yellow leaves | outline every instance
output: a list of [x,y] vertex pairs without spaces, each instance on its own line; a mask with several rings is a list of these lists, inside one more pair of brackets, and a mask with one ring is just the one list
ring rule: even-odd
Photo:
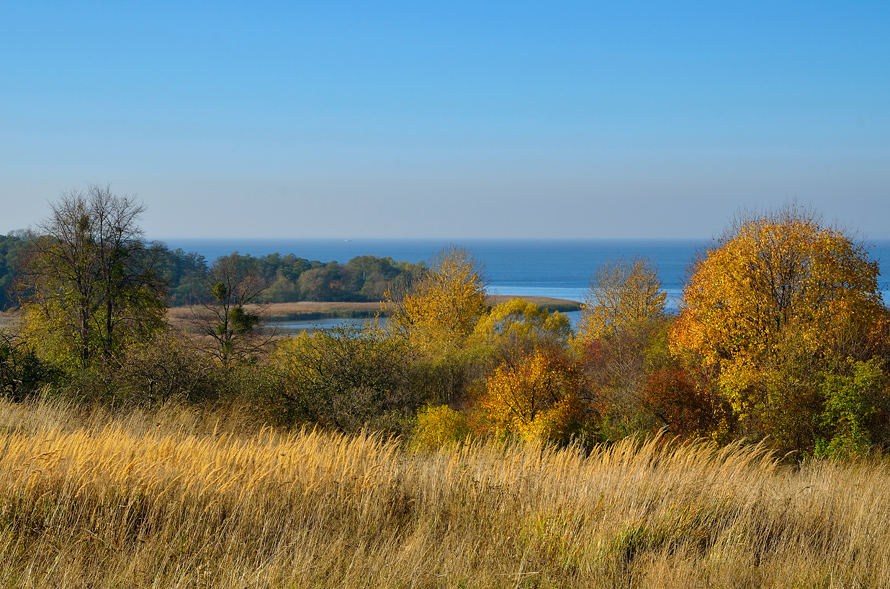
[[464,415],[444,405],[437,406],[427,405],[418,412],[416,425],[412,434],[412,448],[419,450],[432,450],[464,442],[471,434],[471,430]]
[[486,382],[486,395],[480,404],[497,430],[505,434],[514,432],[526,439],[565,439],[570,435],[580,416],[580,404],[578,400],[582,377],[562,358],[538,349],[530,356],[514,356],[499,365]]
[[720,368],[720,385],[738,412],[753,404],[753,390],[759,389],[769,369],[792,349],[798,356],[805,355],[817,361],[833,353],[851,333],[862,333],[878,322],[884,313],[877,282],[878,264],[868,259],[867,251],[836,230],[823,227],[811,216],[795,206],[770,216],[750,219],[738,225],[733,233],[698,262],[684,292],[681,313],[671,332],[671,345],[674,352],[691,351],[699,355],[706,363]]
[[404,338],[416,349],[430,354],[439,355],[460,347],[472,332],[477,321],[487,310],[483,280],[470,253],[463,249],[453,248],[443,252],[433,265],[429,273],[400,301],[396,302],[389,320],[390,329]]
[[577,336],[578,342],[583,344],[613,335],[631,326],[663,315],[665,309],[666,293],[661,290],[656,270],[647,258],[637,257],[630,260],[619,259],[605,262],[596,272],[592,278],[592,286],[582,307]]
[[571,325],[567,317],[557,311],[552,313],[520,298],[516,298],[492,307],[490,312],[481,318],[476,325],[473,338],[482,342],[489,342],[501,339],[536,341],[565,342],[572,334]]

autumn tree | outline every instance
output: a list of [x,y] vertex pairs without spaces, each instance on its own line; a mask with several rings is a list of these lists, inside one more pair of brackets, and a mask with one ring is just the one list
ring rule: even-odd
[[515,353],[499,365],[487,379],[485,385],[485,392],[480,404],[494,428],[501,435],[517,435],[527,440],[567,441],[572,435],[580,432],[584,419],[582,399],[583,393],[583,378],[560,350],[539,348],[530,354]]
[[439,356],[460,348],[472,333],[478,320],[487,310],[483,278],[475,260],[469,251],[455,246],[443,251],[434,258],[426,275],[420,279],[400,298],[388,291],[386,307],[391,310],[388,325],[391,332],[408,342],[414,349],[430,355]]
[[661,288],[655,266],[649,259],[637,256],[632,258],[620,258],[607,260],[600,265],[591,278],[591,286],[583,304],[577,334],[574,340],[575,348],[579,354],[583,373],[597,392],[600,399],[603,420],[600,427],[605,438],[617,438],[651,428],[655,418],[647,409],[644,400],[644,390],[649,372],[653,369],[653,349],[666,330],[665,293]]
[[534,346],[544,344],[565,344],[572,335],[572,328],[567,316],[557,311],[553,312],[520,298],[515,298],[496,305],[478,320],[472,338],[476,342],[492,344],[502,344],[508,346]]
[[591,286],[582,306],[577,338],[579,343],[584,344],[613,335],[623,330],[664,315],[666,294],[661,288],[654,265],[649,259],[638,256],[630,259],[620,258],[606,261],[600,265],[591,278]]
[[118,197],[106,186],[90,185],[86,192],[70,191],[51,205],[51,215],[38,228],[37,234],[31,241],[20,278],[19,295],[23,310],[24,332],[39,351],[49,358],[85,367],[98,359],[109,359],[130,342],[145,340],[165,324],[165,285],[156,272],[158,252],[147,245],[137,224],[145,207],[130,197]]
[[838,229],[824,226],[814,214],[794,204],[773,213],[743,217],[696,262],[684,292],[680,315],[670,335],[674,352],[693,356],[716,372],[717,385],[749,432],[772,435],[784,449],[812,448],[823,398],[817,382],[849,353],[866,348],[854,344],[878,328],[885,314],[877,281],[879,270],[877,262],[870,260],[866,247],[853,241]]

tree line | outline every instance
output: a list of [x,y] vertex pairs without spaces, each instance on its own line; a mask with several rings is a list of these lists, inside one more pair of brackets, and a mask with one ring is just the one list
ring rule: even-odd
[[366,326],[277,338],[264,331],[251,305],[275,283],[255,268],[253,258],[235,255],[218,259],[201,278],[207,290],[190,329],[178,330],[166,322],[163,310],[163,267],[135,223],[143,207],[138,203],[93,186],[89,192],[63,195],[20,260],[22,319],[17,329],[5,332],[0,350],[0,378],[6,395],[17,399],[50,394],[121,406],[174,402],[247,404],[264,420],[289,426],[305,424],[349,432],[370,428],[400,435],[419,451],[478,437],[588,445],[662,432],[681,439],[706,438],[719,445],[738,440],[760,441],[797,459],[809,456],[855,456],[882,451],[890,444],[889,317],[878,287],[879,268],[865,246],[798,205],[739,217],[693,261],[678,313],[669,315],[655,265],[642,257],[608,260],[595,273],[576,328],[564,316],[519,299],[491,306],[473,253],[459,248],[444,250],[407,281],[392,280],[381,292],[388,321],[367,321]]
[[[153,257],[154,272],[165,285],[164,303],[173,307],[195,304],[208,296],[207,278],[215,265],[234,263],[261,279],[264,287],[255,302],[262,304],[307,301],[333,301],[366,302],[382,301],[386,289],[404,289],[415,278],[424,272],[423,263],[414,263],[369,255],[355,257],[346,262],[309,260],[292,254],[274,253],[257,257],[236,252],[210,262],[202,255],[177,248],[172,250],[159,241],[143,244]],[[30,231],[17,231],[4,236],[0,234],[0,310],[9,310],[18,307],[16,291],[26,252],[38,242],[38,235]]]

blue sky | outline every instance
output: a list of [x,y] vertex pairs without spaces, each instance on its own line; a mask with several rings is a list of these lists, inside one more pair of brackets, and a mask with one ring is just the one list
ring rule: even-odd
[[150,237],[343,237],[532,238],[711,237],[741,207],[770,207],[795,198],[871,238],[890,238],[890,2],[312,2],[32,2],[0,3],[0,191],[4,206],[0,233],[38,223],[61,192],[97,182],[142,199],[148,208],[141,224]]

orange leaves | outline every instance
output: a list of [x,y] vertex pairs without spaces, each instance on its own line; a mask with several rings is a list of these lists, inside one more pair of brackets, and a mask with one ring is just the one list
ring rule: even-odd
[[480,404],[497,430],[503,434],[516,433],[526,439],[563,440],[569,438],[580,421],[581,411],[579,398],[582,381],[576,370],[560,355],[537,349],[529,356],[513,356],[499,365],[486,381],[486,394]]
[[732,232],[695,265],[693,274],[685,289],[681,312],[671,332],[671,345],[675,352],[694,352],[708,365],[719,368],[718,382],[740,416],[752,411],[762,413],[770,411],[770,375],[792,357],[799,364],[804,357],[814,370],[842,352],[849,340],[870,331],[885,313],[877,284],[878,264],[869,259],[864,247],[854,243],[838,230],[823,227],[813,215],[793,205],[777,213],[737,223]]

